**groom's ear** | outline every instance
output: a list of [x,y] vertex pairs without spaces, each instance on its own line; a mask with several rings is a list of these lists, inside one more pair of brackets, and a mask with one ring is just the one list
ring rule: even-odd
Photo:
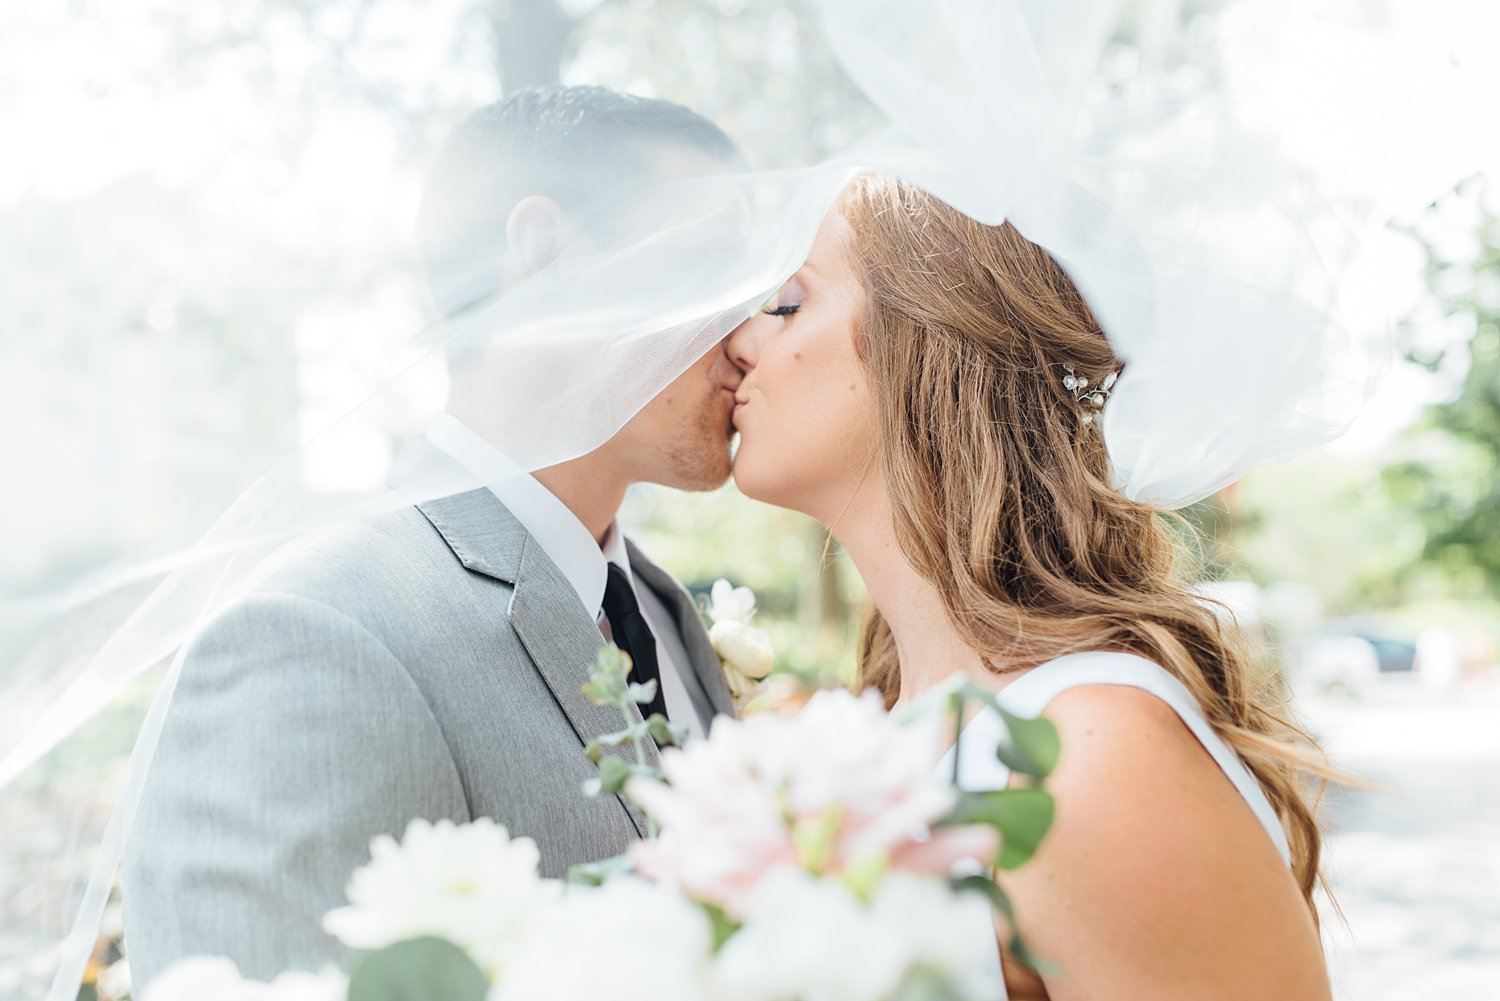
[[530,195],[519,202],[510,213],[506,225],[506,240],[509,247],[514,280],[523,281],[531,277],[551,263],[562,250],[566,220],[561,207],[551,198],[541,195]]

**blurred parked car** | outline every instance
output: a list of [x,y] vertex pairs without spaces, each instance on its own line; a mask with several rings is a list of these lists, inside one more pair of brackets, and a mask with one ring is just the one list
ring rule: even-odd
[[1297,688],[1318,693],[1335,692],[1356,692],[1375,682],[1381,672],[1380,656],[1376,648],[1368,639],[1361,636],[1341,633],[1323,633],[1306,636],[1296,646],[1292,684]]
[[1369,643],[1376,651],[1380,673],[1409,672],[1414,669],[1417,653],[1417,646],[1415,642],[1375,634],[1368,632],[1356,632],[1355,635]]

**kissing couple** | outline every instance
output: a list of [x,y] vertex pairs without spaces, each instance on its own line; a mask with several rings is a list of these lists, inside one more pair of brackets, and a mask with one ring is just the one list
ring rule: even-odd
[[[544,876],[621,854],[647,824],[622,798],[579,793],[595,770],[581,749],[619,723],[578,691],[601,646],[612,641],[631,655],[637,680],[658,682],[652,706],[694,737],[736,706],[690,594],[625,536],[616,515],[634,482],[705,492],[733,478],[744,495],[823,522],[857,567],[873,604],[859,644],[856,684],[900,708],[959,673],[1023,715],[1047,714],[1065,750],[1050,783],[1057,821],[1036,858],[1005,881],[1031,948],[1061,968],[1037,973],[995,944],[1008,998],[1329,998],[1314,902],[1320,834],[1302,779],[1317,755],[1254,675],[1243,641],[1174,571],[1174,543],[1156,508],[1118,490],[1101,427],[1124,364],[1066,269],[1011,224],[983,225],[906,180],[865,172],[842,187],[802,265],[755,310],[587,454],[524,474],[489,433],[504,349],[461,348],[446,407],[415,447],[461,468],[483,486],[331,529],[279,556],[248,591],[202,629],[187,651],[123,860],[125,936],[138,991],[170,962],[198,952],[231,957],[250,976],[322,966],[340,948],[319,927],[378,834],[398,835],[414,817],[465,823],[485,816],[538,844]],[[743,156],[720,128],[681,106],[586,86],[528,90],[475,112],[457,127],[430,173],[418,237],[437,307],[449,318],[521,286],[572,246],[609,241],[593,209],[644,185],[738,171]],[[965,786],[1003,789],[1011,777],[990,755],[963,764]],[[581,191],[578,178],[606,159],[622,189]],[[999,723],[987,709],[964,724],[978,733]]]

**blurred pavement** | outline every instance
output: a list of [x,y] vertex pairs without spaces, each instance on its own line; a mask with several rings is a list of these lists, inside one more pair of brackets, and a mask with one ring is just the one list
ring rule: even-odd
[[1302,700],[1303,716],[1325,742],[1337,765],[1391,791],[1383,792],[1336,790],[1330,795],[1326,866],[1349,927],[1325,906],[1323,920],[1338,1001],[1409,1001],[1432,998],[1447,1001],[1492,1001],[1500,998],[1500,678],[1490,678],[1442,695],[1423,688],[1412,675],[1383,676],[1356,696]]

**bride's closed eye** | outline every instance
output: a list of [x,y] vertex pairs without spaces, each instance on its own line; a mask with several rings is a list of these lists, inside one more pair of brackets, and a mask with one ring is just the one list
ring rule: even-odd
[[796,313],[802,306],[805,293],[800,284],[793,278],[785,283],[774,296],[767,300],[761,311],[767,315],[782,317],[787,317]]

